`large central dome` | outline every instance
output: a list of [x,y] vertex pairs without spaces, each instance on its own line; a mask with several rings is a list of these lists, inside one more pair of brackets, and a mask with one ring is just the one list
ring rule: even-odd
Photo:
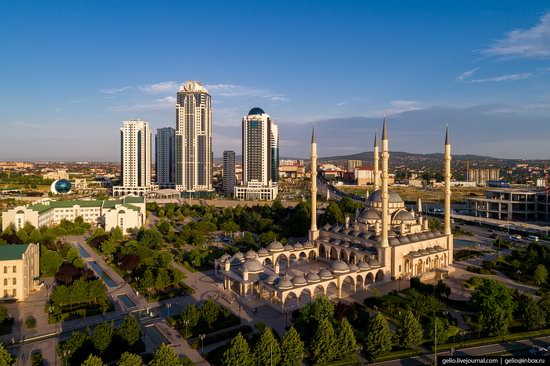
[[[373,192],[373,193],[369,195],[368,202],[382,202],[382,190],[380,189]],[[400,195],[393,191],[390,190],[388,191],[389,195],[389,203],[402,203],[404,202]]]

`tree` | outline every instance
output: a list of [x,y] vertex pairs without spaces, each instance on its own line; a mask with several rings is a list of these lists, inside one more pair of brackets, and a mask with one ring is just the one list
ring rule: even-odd
[[121,338],[123,340],[130,346],[132,346],[138,342],[141,338],[141,327],[139,321],[135,317],[131,315],[127,315],[124,319],[121,325],[118,327],[117,332]]
[[112,238],[108,240],[105,240],[101,245],[101,251],[103,255],[108,256],[112,256],[117,250],[117,246],[114,240]]
[[105,365],[100,357],[90,354],[88,358],[80,365],[82,366],[103,366]]
[[8,312],[7,308],[3,305],[0,305],[0,323],[3,323],[8,317]]
[[5,348],[3,344],[0,343],[0,366],[8,366],[13,364],[13,360],[12,357]]
[[321,320],[312,340],[311,350],[313,357],[313,361],[317,363],[325,363],[335,360],[341,350],[337,350],[336,336],[332,325],[329,319],[325,318]]
[[213,300],[209,299],[208,298],[203,304],[200,309],[201,316],[207,323],[210,328],[212,324],[217,319],[219,315],[220,309],[219,305],[214,302]]
[[240,228],[238,224],[237,224],[232,220],[227,220],[229,221],[225,221],[220,227],[220,230],[231,233],[231,234],[240,230]]
[[349,360],[355,357],[357,352],[359,349],[353,329],[345,316],[341,320],[337,335],[336,349],[338,350],[337,354],[337,358],[344,360]]
[[341,211],[339,206],[335,201],[331,201],[324,214],[323,214],[321,222],[323,225],[328,223],[332,225],[345,223],[344,222],[344,215]]
[[304,344],[295,328],[291,326],[289,330],[285,334],[282,340],[281,345],[281,356],[282,354],[281,366],[300,366],[303,358],[304,350]]
[[538,303],[542,311],[546,316],[546,324],[550,324],[550,291],[548,291],[542,295]]
[[201,313],[194,304],[190,304],[186,306],[179,319],[180,326],[185,332],[185,336],[186,338],[190,336],[189,329],[195,327],[200,319]]
[[255,345],[253,356],[257,366],[274,365],[278,365],[281,359],[281,350],[279,344],[277,340],[274,336],[270,328],[266,328],[261,334],[259,341]]
[[472,309],[477,309],[479,316],[479,322],[483,329],[491,336],[495,336],[505,334],[513,317],[513,312],[516,306],[515,302],[512,295],[512,290],[501,283],[493,280],[483,279],[481,285],[477,287],[470,300],[470,305]]
[[370,320],[367,329],[364,345],[364,349],[369,358],[374,359],[379,356],[383,355],[390,351],[392,347],[392,333],[385,318],[380,311],[376,316]]
[[70,247],[70,248],[67,254],[67,262],[71,264],[80,269],[82,269],[84,265],[84,263],[78,252],[78,250],[74,247]]
[[159,268],[155,283],[155,287],[157,290],[161,290],[165,288],[170,285],[170,277],[168,272],[166,268]]
[[126,352],[124,353],[123,353],[118,363],[116,364],[119,366],[144,366],[143,360],[142,360],[141,356],[132,353]]
[[426,337],[428,341],[435,342],[436,340],[438,345],[446,342],[449,338],[448,323],[447,319],[440,319],[439,317],[435,317],[430,319],[426,329],[427,333]]
[[42,248],[42,255],[40,259],[40,268],[42,275],[47,277],[54,276],[57,272],[62,263],[62,258],[57,252],[49,250]]
[[330,301],[327,296],[323,295],[318,297],[311,303],[305,306],[300,313],[300,319],[304,322],[306,327],[310,327],[310,328],[314,325],[318,324],[324,319],[333,319],[334,315],[334,305]]
[[163,238],[159,231],[153,228],[154,229],[140,229],[137,235],[137,239],[140,244],[144,246],[152,249],[159,248],[163,241]]
[[73,283],[75,279],[79,277],[80,273],[79,269],[71,263],[63,263],[58,270],[55,276],[55,279],[58,284],[69,284]]
[[182,363],[178,356],[173,349],[169,347],[162,343],[155,353],[153,358],[148,365],[151,366],[180,366]]
[[419,322],[417,318],[413,315],[412,311],[409,310],[405,315],[402,322],[400,327],[397,330],[397,339],[399,346],[405,348],[409,349],[413,349],[417,346],[421,344],[423,340],[423,332],[422,327]]
[[536,268],[533,276],[535,281],[539,286],[547,282],[548,278],[548,271],[546,267],[542,264],[538,264]]
[[92,342],[95,348],[101,353],[103,353],[111,343],[113,334],[113,328],[111,323],[104,323],[97,325],[91,337]]
[[246,340],[240,332],[236,337],[232,339],[228,348],[224,353],[222,359],[222,366],[254,366],[255,364],[251,354],[249,346]]
[[147,269],[144,273],[144,277],[142,280],[142,287],[149,289],[153,288],[155,285],[155,281],[151,270],[149,269]]
[[521,311],[520,318],[523,325],[529,330],[544,328],[546,324],[546,315],[543,310],[535,300],[531,296],[527,295],[523,299],[521,303]]

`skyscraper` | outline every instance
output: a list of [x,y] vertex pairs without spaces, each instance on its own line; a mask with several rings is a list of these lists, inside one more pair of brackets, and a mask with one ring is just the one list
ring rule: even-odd
[[212,191],[212,129],[211,96],[201,83],[196,81],[187,81],[180,89],[177,94],[176,117],[176,189],[185,192],[191,192]]
[[128,120],[123,122],[123,126],[120,130],[121,156],[121,186],[112,187],[114,196],[122,196],[132,194],[141,196],[148,192],[156,190],[157,186],[151,184],[151,131],[148,122],[145,121],[139,120]]
[[243,178],[241,187],[235,187],[235,198],[239,199],[270,200],[274,199],[277,195],[277,189],[274,178],[278,180],[278,171],[273,173],[273,169],[278,170],[278,146],[279,140],[277,127],[268,115],[260,108],[256,107],[251,109],[247,115],[242,118],[242,154]]
[[235,171],[236,166],[235,159],[235,151],[223,151],[223,179],[222,186],[224,194],[229,195],[233,194],[236,180]]
[[162,188],[175,188],[175,129],[169,127],[157,129],[157,133],[155,136],[155,154],[156,180],[157,184]]
[[273,183],[278,182],[279,178],[279,134],[278,127],[272,120],[271,125],[271,179]]

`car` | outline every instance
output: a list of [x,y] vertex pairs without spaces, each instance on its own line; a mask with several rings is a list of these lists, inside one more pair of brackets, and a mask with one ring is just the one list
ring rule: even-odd
[[528,239],[534,241],[534,242],[538,242],[539,240],[538,236],[534,235],[530,235],[529,237],[528,235]]
[[540,355],[548,351],[549,350],[541,346],[535,345],[529,351],[530,354],[535,355]]
[[522,237],[519,235],[512,235],[508,237],[509,240],[519,242],[517,241],[521,241]]

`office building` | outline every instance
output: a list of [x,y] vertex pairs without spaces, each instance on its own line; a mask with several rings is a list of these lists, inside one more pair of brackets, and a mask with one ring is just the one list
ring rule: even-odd
[[205,192],[212,191],[212,124],[211,97],[206,88],[198,81],[187,81],[180,89],[177,94],[176,115],[176,189],[183,192]]
[[223,193],[227,195],[231,195],[234,193],[234,189],[236,181],[236,170],[235,151],[223,151],[223,178],[222,185]]
[[500,170],[497,168],[467,168],[467,181],[471,181],[475,182],[479,185],[485,185],[487,181],[498,181],[500,178]]
[[169,127],[157,129],[157,133],[155,136],[155,155],[156,181],[157,185],[161,188],[175,188],[175,129]]
[[24,301],[30,293],[40,289],[39,276],[40,278],[39,265],[39,249],[38,244],[26,244],[0,245],[0,293],[4,300],[12,299],[20,301]]
[[132,195],[143,196],[147,193],[157,190],[158,186],[151,184],[151,160],[152,156],[151,143],[151,132],[148,121],[139,120],[128,120],[123,122],[123,126],[120,130],[121,164],[121,185],[113,187],[113,196],[119,196]]
[[103,228],[108,231],[119,226],[125,233],[128,228],[139,229],[146,221],[146,207],[144,197],[128,196],[120,200],[52,200],[48,199],[37,201],[29,205],[14,207],[2,213],[2,231],[12,224],[17,232],[28,223],[37,228],[59,224],[63,220],[73,221],[80,216],[84,222]]
[[[277,186],[273,179],[274,178],[278,179],[278,129],[274,125],[269,115],[264,112],[261,108],[256,107],[251,109],[247,115],[242,118],[242,148],[243,170],[243,178],[240,186],[234,188],[234,195],[236,199],[255,200],[272,200],[276,198],[277,194]],[[272,171],[276,169],[276,174]]]
[[348,160],[347,163],[347,172],[354,172],[355,170],[355,168],[362,166],[362,160]]

